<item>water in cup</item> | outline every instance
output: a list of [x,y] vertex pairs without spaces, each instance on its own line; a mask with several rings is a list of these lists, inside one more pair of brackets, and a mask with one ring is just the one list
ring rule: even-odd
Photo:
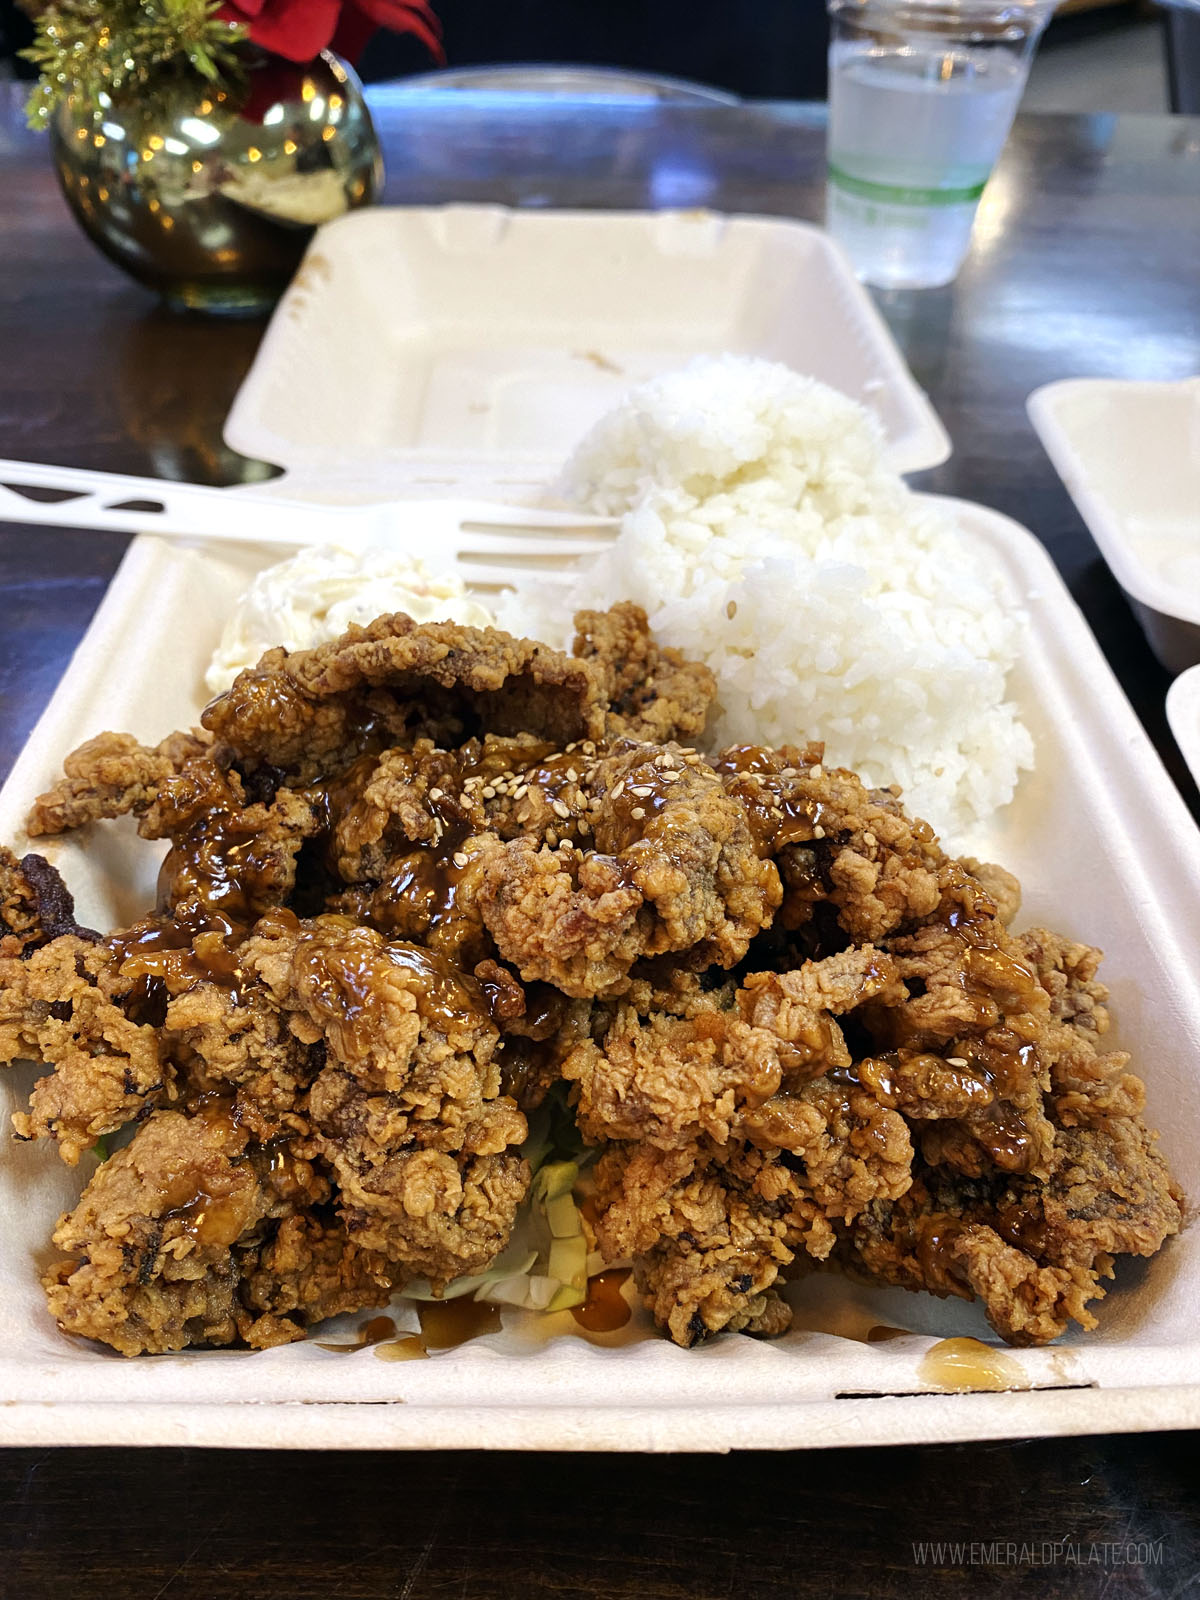
[[893,287],[941,284],[953,278],[965,252],[978,200],[1011,125],[1027,74],[1022,65],[992,51],[881,49],[847,41],[832,47],[830,94],[830,221],[861,275],[874,285]]
[[829,114],[829,222],[863,279],[887,288],[934,286],[952,280],[964,256],[978,201],[1010,128],[1026,80],[1030,58],[1049,11],[1040,0],[829,0],[831,23]]

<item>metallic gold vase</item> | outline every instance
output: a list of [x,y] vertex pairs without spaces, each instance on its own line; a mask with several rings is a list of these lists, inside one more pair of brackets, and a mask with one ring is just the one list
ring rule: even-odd
[[288,283],[316,226],[374,199],[382,183],[382,164],[376,135],[356,76],[333,55],[325,53],[305,66],[265,57],[250,63],[244,94],[191,91],[153,108],[65,101],[52,124],[54,160],[64,195],[85,232],[110,259],[176,307],[243,315],[269,307]]

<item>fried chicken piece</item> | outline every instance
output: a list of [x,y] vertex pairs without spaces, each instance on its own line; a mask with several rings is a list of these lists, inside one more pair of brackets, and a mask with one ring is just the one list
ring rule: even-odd
[[806,760],[819,747],[768,749],[737,745],[721,753],[714,763],[730,794],[740,799],[749,812],[759,854],[767,858],[782,856],[781,870],[790,892],[781,914],[789,927],[803,923],[813,902],[827,899],[837,910],[838,922],[854,943],[878,943],[907,924],[915,924],[936,912],[942,896],[937,872],[946,860],[930,827],[921,820],[908,818],[891,791],[869,791],[852,772]]
[[35,1084],[28,1113],[17,1113],[12,1120],[20,1138],[53,1137],[63,1160],[72,1167],[97,1138],[120,1129],[163,1089],[165,1068],[162,1042],[155,1028],[128,1017],[122,1002],[130,987],[119,978],[119,961],[107,946],[64,934],[21,959],[0,958],[0,1063],[27,1057],[51,1065],[55,1070]]
[[295,887],[298,855],[304,842],[321,834],[326,822],[318,797],[281,787],[269,803],[247,803],[244,785],[237,772],[224,770],[206,756],[187,762],[179,772],[165,779],[138,827],[146,839],[170,838],[173,845],[160,871],[160,903],[184,920],[202,927],[207,920],[248,924],[265,911],[283,904]]
[[663,743],[694,738],[703,732],[710,704],[716,696],[716,678],[705,665],[685,660],[680,652],[657,644],[649,630],[645,610],[630,602],[622,602],[603,612],[587,610],[576,613],[573,656],[598,664],[604,674],[604,692],[609,703],[605,732],[608,739],[626,738]]
[[530,733],[560,744],[602,733],[605,702],[599,669],[529,640],[519,640],[492,628],[481,630],[450,623],[416,623],[402,612],[378,618],[366,628],[353,626],[337,640],[304,652],[269,651],[206,709],[202,722],[247,761],[267,764],[306,782],[344,766],[380,735],[385,746],[402,742],[412,726],[414,701],[450,728],[457,721],[464,738],[483,728],[498,734]]
[[1137,1118],[1114,1118],[1102,1128],[1058,1131],[1050,1174],[1045,1182],[1028,1176],[955,1179],[951,1174],[927,1169],[900,1200],[876,1202],[849,1227],[839,1245],[838,1260],[850,1270],[884,1283],[981,1300],[990,1323],[1003,1338],[1015,1345],[1042,1344],[1062,1334],[1072,1319],[1087,1329],[1097,1323],[1087,1303],[1104,1295],[1101,1279],[1112,1277],[1113,1258],[1122,1254],[1152,1256],[1183,1223],[1179,1193],[1147,1130]]
[[74,1210],[59,1220],[53,1242],[68,1255],[44,1277],[50,1309],[63,1331],[100,1340],[125,1355],[179,1350],[190,1344],[226,1345],[237,1339],[237,1269],[231,1246],[254,1233],[271,1203],[244,1156],[247,1136],[227,1117],[191,1117],[159,1110],[140,1127],[132,1142],[99,1167]]
[[404,1283],[409,1273],[377,1252],[362,1248],[339,1219],[323,1212],[287,1215],[264,1243],[235,1252],[240,1275],[235,1314],[240,1337],[252,1348],[265,1348],[303,1338],[307,1329],[329,1317],[383,1306]]
[[1139,1077],[1125,1070],[1131,1057],[1124,1051],[1102,1051],[1100,1041],[1109,1030],[1108,989],[1095,978],[1102,957],[1099,950],[1039,928],[1019,935],[1015,943],[1049,998],[1050,1021],[1042,1029],[1040,1048],[1049,1066],[1052,1108],[1056,1122],[1064,1127],[1097,1125],[1112,1117],[1138,1116],[1144,1107],[1145,1089]]
[[790,1323],[790,1313],[771,1289],[794,1255],[785,1242],[792,1176],[779,1160],[751,1147],[740,1147],[728,1156],[701,1145],[664,1152],[633,1144],[613,1144],[596,1166],[597,1236],[607,1260],[633,1256],[635,1283],[655,1322],[685,1349],[723,1330],[782,1333]]
[[562,1076],[577,1087],[573,1096],[579,1129],[588,1142],[642,1140],[661,1149],[686,1147],[702,1134],[724,1144],[744,1109],[758,1107],[778,1090],[781,1077],[777,1041],[763,1030],[753,1029],[733,1014],[712,1008],[685,1020],[657,1014],[644,1021],[632,1008],[621,1006],[612,1025],[598,1043],[589,1039],[576,1046],[561,1066]]
[[440,957],[330,916],[305,924],[282,912],[263,921],[242,950],[244,965],[266,985],[300,1040],[324,1039],[330,1059],[308,1094],[315,1148],[330,1165],[339,1186],[338,1209],[356,1243],[437,1282],[482,1269],[507,1242],[515,1211],[529,1184],[528,1166],[514,1149],[528,1133],[524,1117],[501,1091],[496,1032],[479,986]]
[[[562,1075],[575,1083],[579,1125],[586,1138],[615,1140],[601,1160],[598,1233],[606,1252],[634,1254],[637,1281],[647,1304],[676,1341],[687,1344],[727,1326],[781,1331],[787,1322],[765,1303],[748,1310],[799,1250],[820,1259],[835,1245],[833,1218],[848,1222],[874,1200],[901,1195],[909,1184],[913,1150],[904,1121],[854,1081],[838,1081],[852,1059],[833,1016],[900,987],[888,959],[870,949],[843,953],[795,973],[753,975],[727,1008],[696,1009],[686,1019],[654,1014],[645,1022],[623,1005],[603,1038],[580,1044],[564,1064]],[[715,1215],[727,1212],[724,1231]]]
[[305,1103],[307,1092],[325,1064],[326,1052],[323,1040],[307,1044],[295,1036],[284,1015],[262,987],[244,981],[238,988],[236,975],[231,972],[229,985],[215,981],[191,981],[166,1003],[163,1033],[176,1065],[176,1079],[191,1100],[217,1095],[232,1096],[236,1121],[262,1143],[306,1135],[312,1130]]
[[799,1153],[825,1133],[824,1117],[806,1105],[803,1129],[796,1138],[794,1090],[836,1068],[848,1067],[852,1059],[833,1017],[886,990],[900,988],[888,960],[869,948],[810,964],[795,974],[751,974],[726,1010],[710,997],[683,1019],[659,1012],[644,1020],[631,1005],[618,1005],[614,1020],[600,1039],[581,1042],[562,1064],[562,1077],[577,1085],[573,1095],[580,1130],[587,1140],[642,1140],[667,1150],[707,1137],[720,1146],[735,1134]]
[[508,820],[517,805],[511,796],[527,770],[556,752],[548,741],[527,736],[500,738],[490,734],[451,750],[440,749],[427,739],[419,739],[408,749],[391,749],[374,758],[362,757],[328,788],[329,853],[337,874],[350,885],[384,878],[395,871],[396,858],[405,856],[417,845],[437,851],[449,840],[459,841],[477,832],[496,831],[507,837],[531,829]]
[[152,804],[162,783],[191,759],[207,752],[212,742],[202,733],[172,733],[154,748],[145,747],[127,733],[105,732],[85,742],[64,760],[64,779],[35,801],[26,826],[31,837],[61,833],[100,818],[115,818],[131,812],[139,816]]
[[80,927],[75,920],[73,898],[56,869],[42,856],[30,853],[18,860],[12,851],[0,845],[0,958],[17,957],[67,934],[91,940],[99,939],[99,935]]
[[768,925],[782,893],[774,867],[756,856],[745,816],[709,766],[677,749],[621,743],[599,757],[581,782],[587,809],[573,811],[568,800],[558,800],[564,832],[572,826],[593,840],[594,851],[562,842],[555,849],[523,836],[497,848],[489,862],[481,900],[483,918],[501,954],[527,981],[544,980],[573,996],[616,994],[628,985],[630,968],[640,957],[686,951],[697,966],[732,966],[744,956],[754,933]]
[[938,870],[939,906],[935,916],[914,931],[884,941],[908,992],[901,1002],[879,1000],[867,1009],[866,1020],[882,1052],[864,1067],[865,1077],[885,1103],[898,1105],[916,1126],[924,1159],[977,1178],[996,1170],[1047,1175],[1055,1135],[1043,1105],[1050,1086],[1049,1005],[1034,971],[996,916],[994,902],[958,862],[948,861]]
[[1021,888],[1019,880],[1013,874],[997,864],[984,862],[972,857],[965,856],[960,859],[960,864],[981,887],[993,903],[999,920],[1007,927],[1011,925],[1019,913],[1021,905]]

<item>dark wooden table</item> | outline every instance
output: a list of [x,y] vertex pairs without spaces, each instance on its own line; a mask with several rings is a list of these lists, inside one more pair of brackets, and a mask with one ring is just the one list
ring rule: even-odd
[[[1197,1437],[1168,1435],[720,1458],[289,1455],[113,1450],[0,1452],[0,1600],[32,1600],[79,1590],[91,1600],[208,1600],[270,1592],[283,1600],[525,1596],[736,1597],[985,1593],[1174,1596],[1200,1592]],[[954,437],[954,455],[924,486],[991,504],[1030,526],[1048,546],[1163,757],[1196,807],[1162,717],[1167,680],[1030,430],[1023,400],[1038,383],[1079,374],[1171,379],[1200,372],[1200,121],[1084,116],[1021,119],[984,203],[973,252],[957,283],[946,290],[881,296],[883,312]],[[117,274],[76,234],[54,184],[45,147],[23,130],[14,92],[0,84],[0,456],[228,483],[264,473],[223,446],[220,423],[260,339],[262,323],[175,319]],[[818,218],[822,202],[823,112],[799,105],[720,109],[417,102],[380,90],[372,97],[389,160],[389,202],[459,199],[592,207],[690,206]],[[0,534],[0,776],[6,771],[80,637],[125,547],[116,536],[7,530]]]

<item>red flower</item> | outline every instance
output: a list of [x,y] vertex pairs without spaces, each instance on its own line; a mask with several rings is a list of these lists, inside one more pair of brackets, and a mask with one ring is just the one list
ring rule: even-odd
[[226,0],[219,14],[226,20],[246,24],[251,40],[267,52],[297,62],[308,62],[329,45],[353,61],[378,26],[413,34],[423,42],[439,65],[444,61],[440,25],[428,0]]

